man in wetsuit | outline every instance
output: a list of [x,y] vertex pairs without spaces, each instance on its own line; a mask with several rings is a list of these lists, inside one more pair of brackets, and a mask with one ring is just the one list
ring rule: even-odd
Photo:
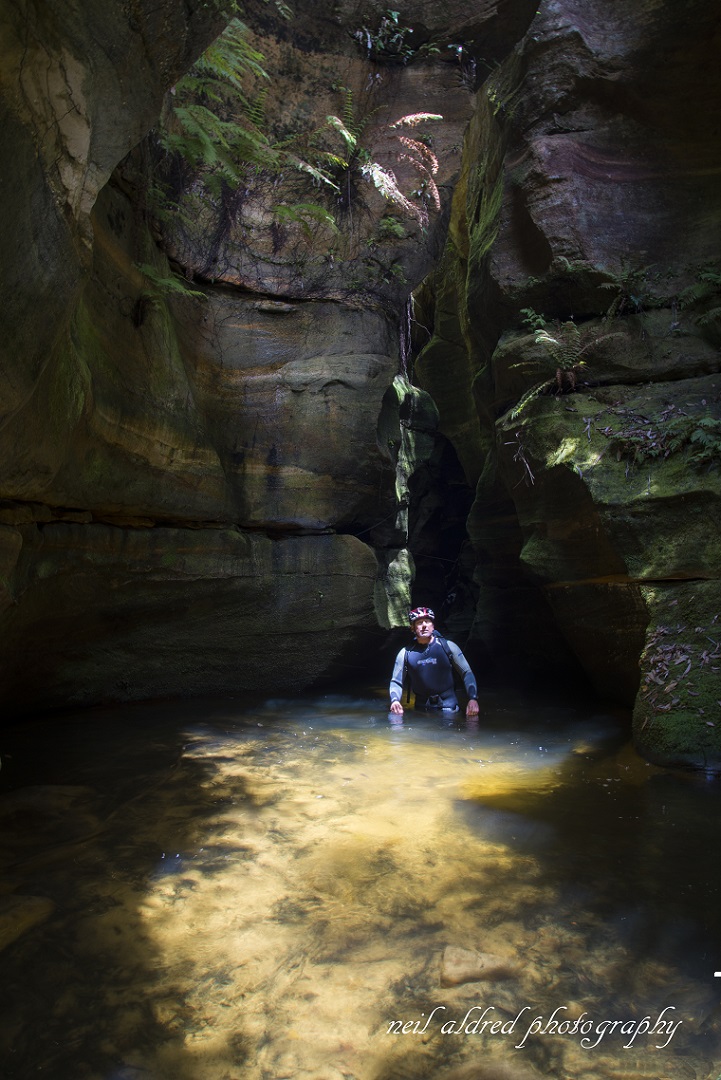
[[434,630],[434,611],[424,606],[409,611],[409,621],[416,640],[410,647],[401,649],[396,659],[390,685],[391,713],[402,716],[404,710],[401,701],[404,681],[407,675],[416,698],[417,707],[442,710],[446,712],[458,712],[459,706],[454,689],[453,668],[462,676],[468,698],[466,716],[477,717],[479,710],[475,678],[462,652],[454,643],[441,638]]

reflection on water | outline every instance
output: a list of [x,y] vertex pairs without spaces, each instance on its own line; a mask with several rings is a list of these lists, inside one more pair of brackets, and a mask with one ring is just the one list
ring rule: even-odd
[[626,744],[619,718],[577,706],[545,704],[499,694],[482,701],[481,723],[406,714],[404,724],[390,723],[383,700],[328,697],[240,706],[235,702],[123,707],[40,721],[0,733],[0,865],[0,1055],[3,1077],[69,1080],[424,1080],[530,1080],[546,1076],[564,1080],[717,1080],[721,1071],[721,941],[718,844],[719,783],[699,776],[670,774],[639,761]]

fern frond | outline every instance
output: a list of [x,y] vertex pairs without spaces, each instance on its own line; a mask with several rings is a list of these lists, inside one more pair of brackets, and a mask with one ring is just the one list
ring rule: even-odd
[[407,155],[400,154],[398,159],[407,161],[423,178],[423,187],[426,193],[431,199],[436,210],[440,210],[441,204],[438,188],[429,171],[423,163]]
[[357,138],[349,128],[344,123],[338,116],[330,115],[326,117],[327,123],[337,131],[338,131],[350,149],[353,150],[357,147]]
[[721,320],[721,307],[716,307],[701,315],[698,319],[699,326],[704,327],[715,323]]
[[565,366],[569,367],[573,364],[579,349],[580,337],[580,331],[574,322],[570,321],[562,324],[555,335],[544,328],[537,330],[535,336],[536,344],[544,346],[554,361],[561,367]]
[[249,106],[247,110],[247,118],[256,128],[261,128],[265,120],[265,116],[266,102],[269,90],[269,87],[263,87],[254,100]]
[[432,177],[428,176],[426,179],[426,191],[433,203],[436,210],[440,212],[441,206],[440,194],[436,184]]
[[370,162],[362,167],[362,173],[372,181],[383,197],[399,206],[408,214],[422,224],[426,223],[427,219],[423,209],[410,201],[399,189],[396,177],[390,170],[386,170],[376,162]]
[[679,295],[678,301],[681,308],[688,308],[707,300],[712,293],[707,284],[698,282],[685,288]]
[[297,169],[310,175],[318,182],[326,185],[337,191],[338,186],[327,173],[303,159],[294,154],[286,153],[285,159]]
[[345,88],[343,107],[343,121],[348,130],[353,132],[357,135],[359,133],[356,126],[356,122],[353,98],[353,91],[349,88]]
[[286,224],[298,224],[306,236],[310,237],[312,233],[311,224],[314,222],[327,228],[336,235],[339,231],[333,215],[323,208],[315,204],[305,203],[299,203],[291,206],[281,204],[275,207],[273,212],[276,218]]
[[550,389],[555,385],[556,381],[555,376],[554,377],[537,384],[524,393],[520,399],[510,412],[511,419],[515,420],[529,403],[536,397],[545,391]]
[[321,161],[329,166],[342,170],[348,169],[349,165],[348,160],[328,151],[319,151],[316,156]]
[[264,55],[252,47],[246,39],[247,28],[239,19],[233,19],[226,29],[195,63],[190,71],[232,86],[240,91],[244,75],[251,73],[261,78],[270,78],[263,67]]
[[414,126],[422,122],[433,120],[443,120],[442,114],[423,113],[409,114],[400,118],[400,119],[389,125],[390,129],[395,129],[402,126]]
[[401,144],[418,157],[427,163],[427,167],[434,176],[437,173],[439,166],[438,158],[425,144],[417,140],[411,139],[405,136],[399,136],[398,138]]
[[595,348],[602,342],[610,339],[616,337],[622,338],[627,337],[623,331],[614,331],[591,338],[580,348],[577,354],[579,358],[587,351]]
[[533,308],[528,307],[521,309],[520,313],[523,317],[522,322],[534,331],[543,329],[547,326],[547,321],[543,315],[536,312]]

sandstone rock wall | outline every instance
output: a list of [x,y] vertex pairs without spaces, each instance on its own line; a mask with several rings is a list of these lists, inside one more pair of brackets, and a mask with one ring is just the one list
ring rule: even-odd
[[[429,270],[442,235],[472,96],[451,63],[379,64],[360,47],[352,32],[386,9],[328,13],[300,3],[290,30],[277,5],[249,3],[244,11],[267,55],[273,86],[267,109],[277,126],[315,124],[340,108],[336,83],[378,89],[369,108],[367,154],[388,154],[390,121],[413,108],[442,108],[447,117],[438,148],[440,203],[424,230],[411,224],[405,244],[383,244],[375,232],[386,203],[370,188],[340,223],[345,245],[339,252],[310,252],[321,275],[299,256],[294,234],[281,249],[261,197],[249,206],[250,221],[210,267],[203,243],[149,228],[143,183],[151,154],[138,144],[160,113],[162,97],[224,24],[220,3],[186,11],[175,5],[7,3],[1,8],[4,212],[0,226],[8,298],[2,313],[2,421],[0,425],[0,638],[3,654],[0,699],[10,709],[191,692],[301,688],[317,679],[373,669],[367,639],[401,620],[413,567],[408,542],[408,478],[433,448],[434,407],[416,408],[427,397],[398,376],[400,325],[409,289]],[[495,41],[507,33],[494,4],[481,11],[459,2],[445,25],[444,49],[459,25],[475,31],[487,24]],[[170,275],[166,251],[186,275],[189,295],[163,293],[154,282]],[[425,5],[408,12],[426,42],[439,33],[438,15]],[[281,177],[271,185],[282,202]],[[414,436],[416,412],[424,429]]]
[[[441,282],[436,286],[436,332],[417,363],[421,384],[438,398],[443,429],[480,480],[468,527],[477,553],[480,594],[475,633],[502,663],[533,667],[563,681],[581,667],[601,693],[635,707],[634,733],[641,751],[658,760],[714,767],[719,765],[719,547],[721,360],[719,353],[719,142],[712,136],[721,88],[713,55],[720,35],[716,15],[705,5],[559,3],[543,4],[525,38],[481,89],[476,116],[470,127]],[[481,431],[468,430],[471,391]],[[440,370],[447,356],[454,367],[452,390]],[[560,348],[536,332],[544,326]]]

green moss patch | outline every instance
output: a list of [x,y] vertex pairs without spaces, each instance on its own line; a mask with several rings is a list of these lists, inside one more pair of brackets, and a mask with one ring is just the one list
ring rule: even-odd
[[644,648],[640,657],[641,685],[634,712],[634,736],[639,750],[651,760],[663,764],[688,766],[721,771],[721,582],[709,581],[645,586],[642,591],[651,616]]

